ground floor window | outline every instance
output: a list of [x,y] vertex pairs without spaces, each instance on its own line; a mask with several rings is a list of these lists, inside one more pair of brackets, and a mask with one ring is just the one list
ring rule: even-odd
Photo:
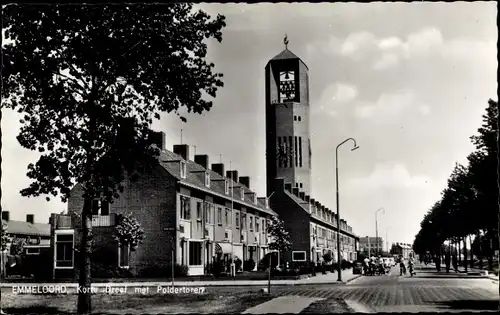
[[118,266],[121,268],[128,268],[129,266],[130,249],[130,245],[128,244],[126,245],[122,245],[118,247]]
[[55,252],[56,256],[55,258],[56,268],[73,268],[74,264],[74,254],[73,250],[74,236],[73,234],[55,234],[55,243],[56,250]]
[[200,242],[189,242],[189,265],[192,266],[197,266],[202,265],[202,243]]

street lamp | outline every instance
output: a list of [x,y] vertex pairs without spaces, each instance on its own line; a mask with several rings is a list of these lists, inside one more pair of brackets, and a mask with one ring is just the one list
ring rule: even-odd
[[338,263],[337,261],[338,282],[342,281],[341,276],[341,260],[340,239],[340,224],[339,201],[339,193],[338,170],[338,150],[340,146],[349,141],[353,141],[353,148],[350,150],[353,151],[359,148],[356,143],[355,139],[351,138],[349,138],[337,145],[336,150],[336,161],[335,159],[336,165],[336,197],[337,219],[337,257]]
[[379,211],[383,211],[384,215],[385,213],[385,209],[383,208],[379,208],[379,209],[375,211],[376,234],[376,243],[377,255],[380,255],[379,250],[378,227],[378,223],[377,216]]
[[388,231],[391,227],[392,229],[392,226],[387,226],[386,229],[386,249],[389,254],[388,235]]

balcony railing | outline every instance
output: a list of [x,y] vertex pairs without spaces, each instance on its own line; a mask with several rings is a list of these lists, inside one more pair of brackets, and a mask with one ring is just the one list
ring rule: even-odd
[[[111,214],[109,215],[92,215],[92,227],[106,227],[115,226],[117,223],[116,214]],[[56,229],[69,229],[76,228],[78,224],[76,218],[72,216],[68,215],[58,215],[56,218]]]

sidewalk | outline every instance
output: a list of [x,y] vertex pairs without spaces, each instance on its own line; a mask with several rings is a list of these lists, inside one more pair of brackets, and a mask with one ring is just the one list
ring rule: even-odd
[[[482,270],[475,268],[467,268],[467,272],[465,272],[465,268],[459,265],[457,274],[451,267],[449,275],[467,275],[473,277],[487,278],[499,282],[499,277],[491,273],[485,274],[486,270]],[[442,264],[440,272],[437,271],[434,263],[431,263],[426,266],[422,264],[418,264],[416,267],[416,271],[420,272],[429,273],[433,273],[437,275],[447,275],[446,269],[446,265]]]
[[[299,285],[322,284],[345,284],[360,277],[362,275],[356,275],[352,273],[352,269],[347,269],[342,272],[342,282],[337,281],[338,278],[337,273],[318,274],[314,277],[296,280],[271,280],[271,285],[284,285],[288,286]],[[223,281],[175,281],[174,284],[178,287],[204,287],[227,286],[267,286],[269,280],[227,280]],[[168,287],[172,286],[172,282],[162,281],[156,281],[150,282],[147,281],[143,282],[131,282],[109,283],[93,283],[92,287],[100,288],[113,287],[123,287],[125,286],[129,288],[140,287],[155,287],[159,286],[164,287]],[[77,283],[1,283],[0,287],[4,287],[8,288],[20,286],[58,286],[70,288],[77,288]]]

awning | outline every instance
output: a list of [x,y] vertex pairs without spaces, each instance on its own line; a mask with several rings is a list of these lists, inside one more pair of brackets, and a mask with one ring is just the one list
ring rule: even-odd
[[216,243],[215,246],[215,250],[216,254],[231,254],[232,252],[232,247],[230,243]]

